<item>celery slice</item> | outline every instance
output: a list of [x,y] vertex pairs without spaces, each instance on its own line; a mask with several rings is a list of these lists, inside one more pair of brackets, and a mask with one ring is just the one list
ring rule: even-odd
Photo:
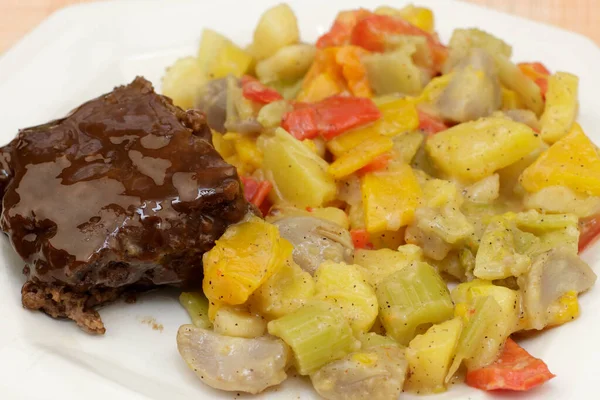
[[447,286],[433,267],[423,262],[417,262],[391,275],[379,284],[376,291],[380,309],[380,317],[387,333],[401,344],[406,345],[424,325],[442,322],[452,317],[453,313],[453,306]]
[[360,347],[360,343],[354,337],[349,324],[337,309],[324,302],[313,302],[286,316],[269,322],[268,327],[269,333],[280,338],[290,346],[294,354],[296,368],[301,375],[308,375],[314,372],[324,365],[341,358]]
[[181,305],[185,308],[189,315],[195,327],[209,329],[212,325],[208,316],[208,300],[201,292],[182,292],[179,298]]
[[491,335],[494,333],[492,329],[502,310],[494,298],[489,296],[475,298],[472,309],[467,311],[465,318],[468,321],[461,334],[455,358],[446,377],[446,383],[449,382],[460,366],[463,361],[467,362],[469,368],[476,369],[494,361],[504,340],[500,341],[500,335]]
[[367,350],[375,347],[384,346],[388,347],[391,346],[403,347],[400,344],[390,337],[386,336],[373,332],[369,332],[367,333],[361,333],[358,337],[361,343],[361,350]]

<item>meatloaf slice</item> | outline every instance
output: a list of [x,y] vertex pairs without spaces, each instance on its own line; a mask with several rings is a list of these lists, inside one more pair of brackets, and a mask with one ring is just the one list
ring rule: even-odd
[[212,146],[210,133],[203,115],[195,111],[185,111],[173,105],[171,100],[155,93],[150,83],[142,78],[136,78],[132,83],[82,105],[62,119],[20,131],[17,137],[0,151],[0,189],[4,198],[0,225],[7,234],[14,248],[26,263],[24,270],[27,280],[22,290],[23,305],[27,308],[43,310],[51,316],[71,318],[89,332],[104,333],[105,329],[99,315],[92,307],[117,298],[122,293],[164,285],[200,288],[202,276],[202,256],[230,224],[240,221],[249,210],[235,168],[224,161]]

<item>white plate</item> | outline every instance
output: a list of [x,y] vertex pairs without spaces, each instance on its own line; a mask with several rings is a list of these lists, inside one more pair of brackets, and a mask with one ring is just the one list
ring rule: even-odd
[[[60,117],[85,100],[111,90],[113,86],[129,82],[137,75],[145,75],[159,88],[163,69],[179,56],[194,55],[202,27],[217,29],[242,45],[248,42],[260,14],[278,0],[228,1],[172,0],[168,2],[143,1],[139,0],[89,4],[67,8],[53,15],[0,59],[0,142],[7,142],[22,128]],[[21,273],[23,264],[4,238],[0,241],[0,399],[160,399],[234,398],[236,393],[221,393],[204,386],[186,367],[177,353],[175,339],[176,329],[188,320],[174,293],[167,290],[143,295],[135,305],[111,304],[100,311],[108,331],[100,338],[82,333],[73,323],[54,320],[41,313],[23,310],[20,303],[20,289],[24,279]],[[480,27],[508,41],[514,48],[514,59],[524,61],[541,60],[552,69],[572,72],[580,77],[580,123],[595,142],[600,144],[600,108],[598,67],[600,63],[600,49],[588,39],[559,29],[459,2],[425,0],[417,2],[435,10],[437,29],[446,42],[453,29],[459,27]],[[513,398],[550,399],[577,399],[596,398],[600,324],[596,314],[600,306],[600,287],[581,297],[582,316],[578,320],[523,343],[531,353],[547,362],[557,378],[530,394],[509,396]],[[338,10],[377,5],[365,0],[289,1],[298,17],[304,40],[313,41],[328,28]],[[266,398],[316,398],[308,383],[290,378],[280,389],[268,391]],[[463,385],[457,385],[435,399],[463,398],[480,399],[491,396]],[[600,246],[596,246],[583,256],[598,271]],[[161,333],[141,321],[153,316],[164,328]],[[401,6],[406,2],[389,0],[388,5]]]

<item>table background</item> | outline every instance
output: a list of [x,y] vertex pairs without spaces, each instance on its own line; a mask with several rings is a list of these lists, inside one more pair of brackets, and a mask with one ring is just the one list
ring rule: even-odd
[[[586,35],[600,44],[600,0],[464,0],[525,17],[557,25]],[[91,0],[0,0],[0,53],[7,49],[38,24],[47,16],[55,10],[70,4],[86,2]],[[414,0],[415,4],[419,0]]]

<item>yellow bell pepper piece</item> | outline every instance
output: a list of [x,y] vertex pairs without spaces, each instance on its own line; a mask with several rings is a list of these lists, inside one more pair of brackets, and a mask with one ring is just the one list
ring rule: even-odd
[[361,188],[367,232],[372,233],[387,231],[396,231],[414,221],[415,210],[418,206],[421,195],[421,188],[410,165],[402,164],[391,170],[368,173],[362,178]]
[[442,75],[434,78],[424,87],[421,93],[418,97],[414,98],[416,104],[423,103],[434,104],[448,85],[453,75],[452,72],[448,74]]
[[212,138],[213,146],[222,157],[225,158],[235,155],[235,148],[233,142],[224,138],[225,135],[213,130],[212,133]]
[[340,85],[337,79],[326,73],[321,73],[314,78],[303,87],[297,97],[297,100],[303,102],[316,102],[339,93],[345,89]]
[[499,117],[486,117],[475,121],[463,123],[438,133],[427,140],[426,149],[431,158],[440,169],[450,176],[469,181],[476,181],[491,175],[496,171],[514,163],[527,155],[540,146],[541,142],[539,135],[526,125]]
[[390,138],[379,135],[366,142],[363,142],[360,147],[358,147],[344,154],[327,167],[330,175],[339,180],[355,172],[364,167],[371,162],[377,157],[391,150],[393,146],[393,142]]
[[382,114],[381,118],[374,123],[362,128],[352,130],[336,137],[327,143],[327,147],[334,156],[339,157],[375,136],[380,135],[392,137],[402,133],[414,130],[419,126],[419,120],[417,110],[413,101],[406,99],[384,99],[377,105]]
[[526,108],[520,97],[515,91],[508,89],[503,87],[501,92],[502,96],[502,109],[504,110],[517,109],[521,109]]
[[538,159],[523,172],[520,178],[521,185],[529,192],[536,192],[544,188],[552,186],[564,186],[578,193],[596,196],[600,196],[600,155],[594,145],[584,133],[579,125],[575,123],[570,133],[555,143],[550,148],[540,155]]
[[230,226],[211,250],[204,254],[203,259],[204,270],[203,291],[210,302],[214,302],[235,305],[244,303],[252,293],[280,268],[292,252],[293,246],[279,235],[277,227],[253,216],[249,221]]
[[545,108],[540,120],[542,137],[546,142],[553,143],[566,135],[571,129],[575,121],[578,110],[578,77],[568,73],[562,72],[558,72],[548,78],[548,89],[546,95],[546,101]]
[[262,152],[258,148],[254,139],[245,135],[240,135],[234,142],[235,149],[240,160],[242,162],[249,165],[255,169],[260,167],[262,163]]
[[552,326],[559,325],[563,324],[575,319],[579,316],[579,307],[577,295],[577,291],[569,291],[560,297],[555,307],[550,310],[551,317],[549,318],[548,325]]

